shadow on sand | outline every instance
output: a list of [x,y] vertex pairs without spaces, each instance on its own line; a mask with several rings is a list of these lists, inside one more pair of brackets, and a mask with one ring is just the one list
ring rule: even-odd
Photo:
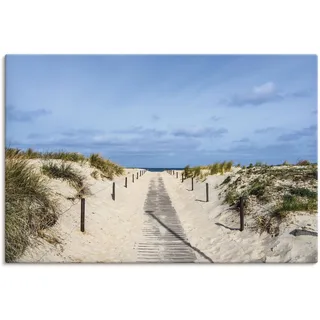
[[180,240],[186,245],[199,254],[204,258],[209,261],[209,262],[214,263],[211,259],[211,258],[206,255],[201,251],[197,248],[192,246],[191,244],[181,237],[171,229],[167,226],[157,217],[152,213],[154,211],[144,211],[148,214],[162,226],[175,236],[176,238]]
[[231,230],[235,231],[233,230],[240,231],[240,228],[232,228],[224,225],[220,223],[214,223],[217,225],[223,227],[227,229]]

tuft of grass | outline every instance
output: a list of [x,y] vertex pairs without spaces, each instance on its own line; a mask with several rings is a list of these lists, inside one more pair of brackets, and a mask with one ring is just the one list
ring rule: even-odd
[[183,173],[185,178],[188,178],[192,176],[191,169],[190,170],[190,165],[188,165],[184,168],[184,172]]
[[262,197],[264,195],[265,191],[265,189],[266,185],[262,182],[258,180],[255,180],[251,186],[248,191],[248,195],[254,195],[258,198]]
[[197,177],[201,175],[201,167],[199,166],[192,168],[193,177]]
[[5,158],[7,159],[18,158],[22,159],[23,157],[23,153],[20,149],[14,148],[7,148],[6,146],[5,151]]
[[305,188],[291,188],[290,191],[291,195],[299,196],[301,197],[305,197],[311,199],[317,199],[317,192],[315,192],[309,189]]
[[33,169],[25,160],[17,158],[11,158],[10,153],[5,162],[5,258],[6,262],[12,262],[19,258],[30,243],[30,236],[37,235],[39,231],[54,225],[58,218],[59,209],[58,202],[54,199],[51,191],[47,186],[40,174],[36,173]]
[[219,173],[219,168],[218,163],[215,163],[211,165],[210,168],[210,173],[211,175]]
[[98,170],[94,170],[90,175],[95,179],[98,180],[99,178],[99,171]]
[[235,191],[233,190],[229,190],[226,194],[224,202],[230,205],[234,205],[239,199],[240,195]]
[[281,204],[276,208],[274,212],[274,216],[277,216],[281,218],[285,218],[290,212],[301,211],[313,212],[318,209],[317,208],[317,200],[313,198],[308,198],[307,201],[302,200],[300,197],[294,196],[290,194],[287,194],[283,196],[283,200]]
[[114,163],[107,159],[102,158],[99,154],[91,154],[89,158],[89,162],[92,167],[94,167],[102,172],[103,176],[110,180],[113,179],[114,175],[123,175],[124,173],[124,168]]
[[73,169],[71,164],[62,163],[60,164],[49,162],[50,163],[43,164],[42,167],[42,173],[46,175],[51,178],[60,179],[67,182],[78,191],[82,189],[84,186],[84,181],[83,183],[84,178],[76,171]]

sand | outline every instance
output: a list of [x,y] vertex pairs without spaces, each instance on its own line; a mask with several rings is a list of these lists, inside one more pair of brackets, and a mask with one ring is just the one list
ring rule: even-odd
[[[54,227],[47,231],[48,235],[59,240],[60,244],[53,244],[42,239],[33,241],[33,246],[28,248],[18,262],[111,262],[122,263],[138,261],[138,245],[146,241],[142,234],[147,220],[144,206],[151,181],[157,181],[162,178],[166,191],[171,200],[185,235],[186,239],[196,256],[195,262],[212,262],[217,263],[240,262],[317,262],[317,236],[303,235],[295,236],[289,233],[294,229],[294,224],[281,231],[280,237],[273,237],[265,233],[261,235],[247,228],[242,232],[233,229],[239,228],[239,218],[218,197],[219,190],[214,188],[226,178],[229,174],[206,177],[209,184],[209,202],[205,202],[205,183],[194,181],[194,190],[190,192],[191,186],[191,179],[187,179],[182,184],[180,172],[179,179],[165,172],[159,173],[147,172],[136,180],[137,169],[127,169],[124,176],[118,177],[111,181],[96,180],[89,175],[94,170],[87,165],[75,165],[86,176],[92,195],[86,197],[85,233],[80,231],[80,203],[78,199],[74,203],[66,198],[71,197],[75,192],[67,183],[52,179],[47,181],[59,197],[63,213]],[[295,227],[310,224],[317,230],[317,218],[302,216],[294,219]],[[111,197],[113,180],[116,186],[116,197],[115,202]],[[128,187],[124,188],[124,179],[128,176]],[[136,182],[132,183],[132,173],[134,173]]]

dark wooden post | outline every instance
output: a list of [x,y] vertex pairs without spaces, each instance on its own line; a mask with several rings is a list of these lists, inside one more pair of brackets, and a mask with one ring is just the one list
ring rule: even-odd
[[134,174],[132,174],[132,181],[134,184]]
[[240,197],[240,231],[243,231],[244,229],[244,201],[243,197]]
[[81,222],[80,226],[81,232],[84,232],[85,230],[85,198],[81,198]]
[[206,183],[206,202],[209,202],[209,185],[210,184]]
[[127,177],[125,177],[125,188],[127,188]]
[[112,199],[115,200],[115,182],[113,182],[113,188],[112,195]]
[[191,181],[191,188],[192,192],[194,190],[194,186],[193,179],[194,179],[192,176]]

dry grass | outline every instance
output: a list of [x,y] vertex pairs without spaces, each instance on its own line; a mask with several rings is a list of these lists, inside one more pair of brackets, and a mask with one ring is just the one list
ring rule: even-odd
[[81,176],[78,172],[74,170],[71,164],[67,164],[63,162],[61,163],[48,162],[43,164],[41,169],[42,173],[46,175],[51,178],[58,179],[62,179],[60,180],[66,181],[73,187],[77,190],[79,190],[83,187],[83,183],[84,177]]
[[6,262],[12,262],[21,256],[30,242],[30,236],[37,235],[39,231],[54,225],[58,218],[59,208],[57,200],[54,199],[51,191],[47,186],[41,175],[35,172],[31,166],[24,160],[20,158],[13,158],[12,153],[5,163],[5,258]]
[[108,179],[112,180],[115,174],[116,175],[123,175],[124,173],[124,168],[114,163],[107,159],[101,158],[103,157],[98,154],[91,154],[89,158],[89,162],[91,166],[101,171],[103,177],[105,177]]
[[[219,163],[219,162],[211,164],[212,165],[202,166],[190,167],[189,165],[184,168],[184,176],[187,178],[191,177],[198,178],[201,180],[205,180],[208,175],[221,174],[223,174],[227,172],[231,172],[233,163],[232,161],[225,161],[221,163]],[[202,172],[203,169],[206,172]]]
[[47,152],[43,153],[35,151],[34,150],[30,148],[25,151],[19,149],[13,148],[6,148],[5,152],[6,158],[6,159],[10,158],[31,159],[57,159],[66,161],[81,162],[82,162],[87,160],[85,156],[79,153],[75,152],[67,152],[63,151],[55,152]]
[[91,173],[90,175],[95,179],[98,180],[100,175],[98,170],[95,170],[92,172]]

